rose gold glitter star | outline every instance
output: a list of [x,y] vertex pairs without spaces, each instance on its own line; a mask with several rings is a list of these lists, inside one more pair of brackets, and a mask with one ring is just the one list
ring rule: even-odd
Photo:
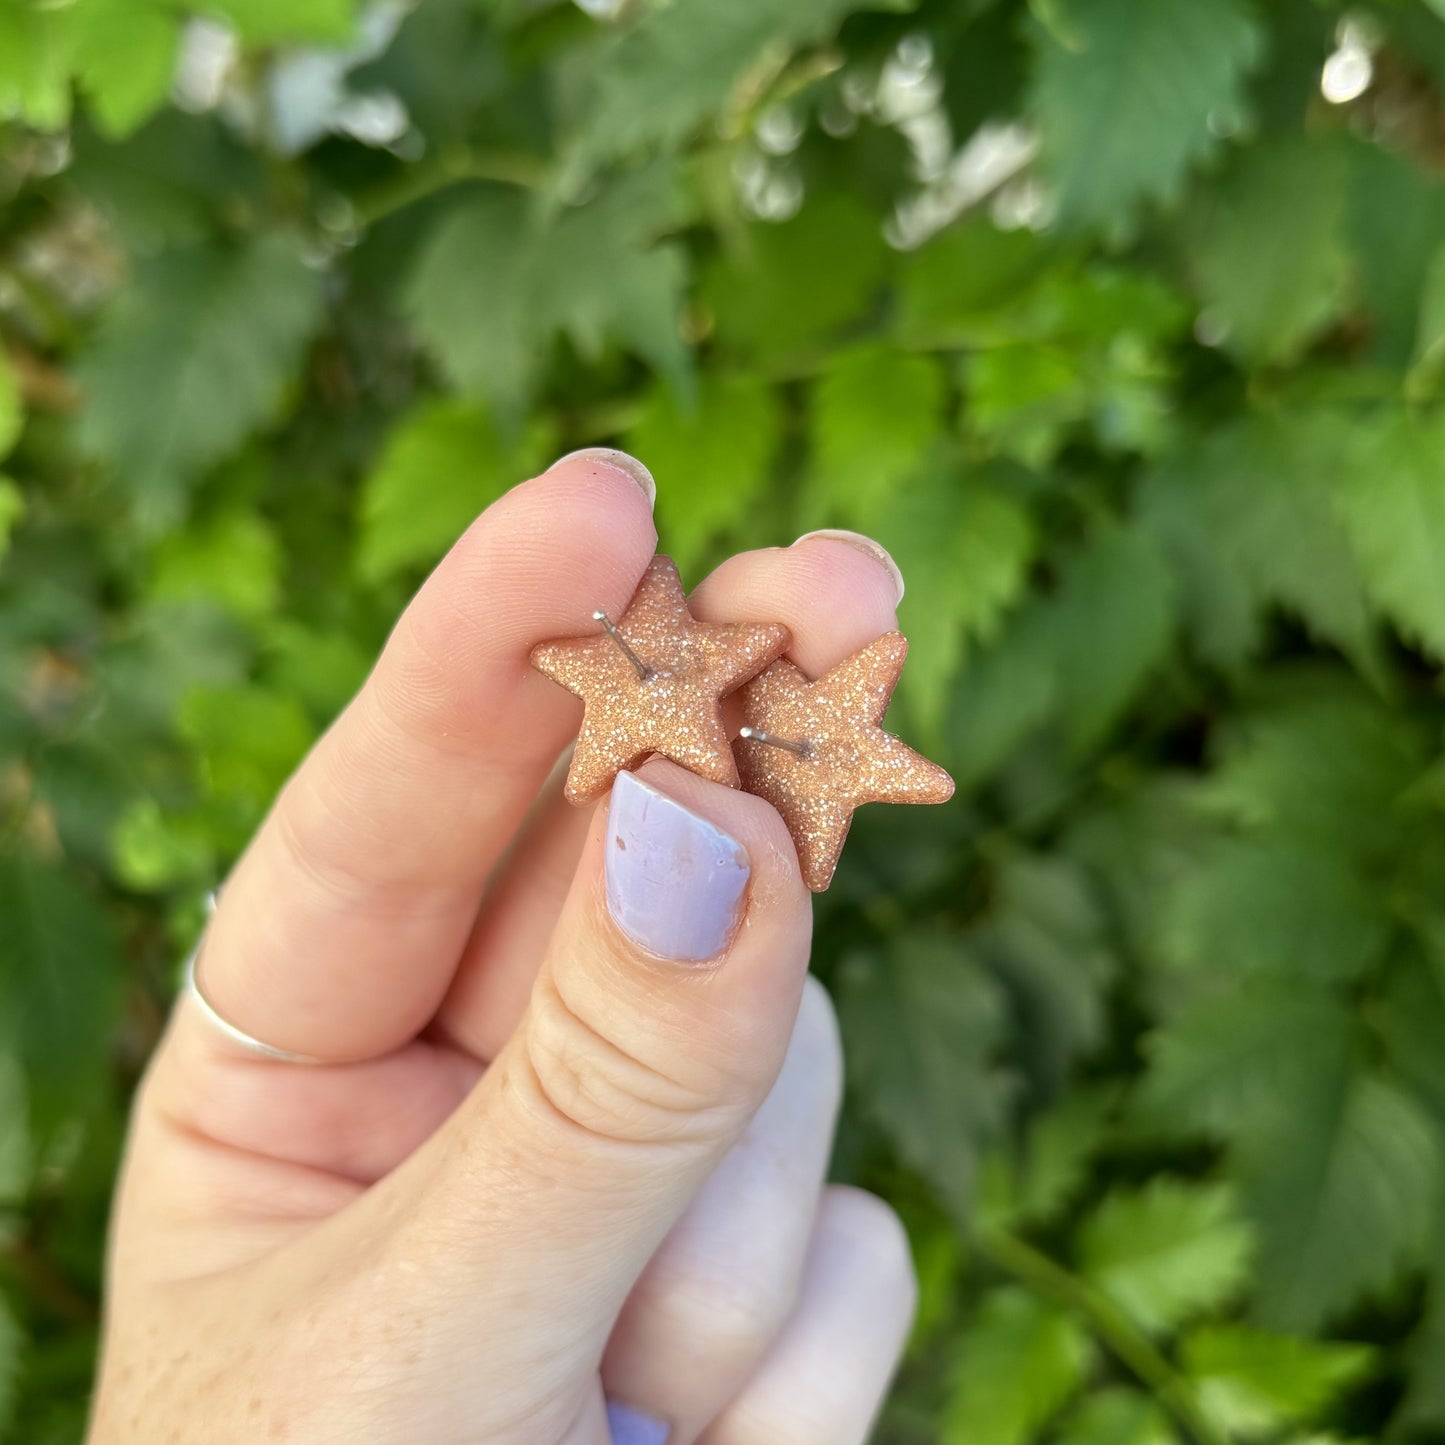
[[737,787],[738,776],[721,713],[721,699],[779,657],[790,641],[789,629],[779,624],[702,624],[691,618],[676,566],[669,557],[658,555],[649,563],[630,605],[615,625],[599,613],[600,630],[596,635],[541,643],[530,653],[533,665],[584,700],[584,718],[565,787],[567,799],[581,805],[605,792],[618,772],[657,752],[710,780]]
[[867,802],[944,803],[954,794],[954,783],[945,770],[918,754],[880,726],[907,654],[907,640],[897,631],[885,634],[812,683],[792,663],[777,661],[741,692],[745,731],[734,746],[744,789],[768,800],[779,810],[795,842],[805,883],[815,892],[828,888],[844,845],[854,809]]

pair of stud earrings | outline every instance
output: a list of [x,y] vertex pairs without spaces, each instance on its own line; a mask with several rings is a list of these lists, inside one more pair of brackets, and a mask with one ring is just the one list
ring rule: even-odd
[[[890,631],[813,682],[782,656],[792,637],[786,627],[773,623],[705,624],[692,618],[675,563],[660,554],[649,563],[630,605],[617,621],[598,611],[599,634],[538,644],[531,654],[533,666],[584,700],[584,718],[564,790],[570,802],[584,805],[607,790],[618,772],[658,753],[711,780],[758,794],[778,809],[794,840],[804,881],[815,892],[829,887],[856,808],[866,802],[943,803],[955,790],[949,774],[882,729],[881,723],[907,654],[904,635]],[[737,693],[744,721],[735,742],[730,741],[722,713],[723,699]]]

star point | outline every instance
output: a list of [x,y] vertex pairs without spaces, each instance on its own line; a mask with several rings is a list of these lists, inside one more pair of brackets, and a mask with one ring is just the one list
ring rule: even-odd
[[740,782],[721,713],[721,699],[778,658],[791,640],[787,629],[779,624],[704,624],[692,618],[675,564],[666,556],[651,560],[626,611],[615,622],[616,637],[604,633],[541,643],[531,651],[532,665],[584,700],[584,719],[564,789],[569,801],[581,805],[605,792],[618,772],[657,752],[706,778],[736,788]]
[[781,814],[795,842],[804,880],[812,891],[824,891],[832,878],[856,809],[867,802],[944,803],[954,794],[954,783],[947,772],[880,727],[908,651],[903,634],[890,631],[812,682],[790,662],[776,661],[742,690],[745,726],[774,740],[771,744],[753,737],[740,739],[734,748],[744,789],[770,801]]

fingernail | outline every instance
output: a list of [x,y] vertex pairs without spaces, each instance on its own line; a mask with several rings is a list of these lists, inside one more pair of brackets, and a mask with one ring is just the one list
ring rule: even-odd
[[863,534],[843,529],[821,529],[806,533],[794,542],[794,546],[811,539],[829,539],[847,543],[868,554],[881,564],[889,573],[894,583],[896,595],[895,602],[901,602],[905,593],[905,582],[901,571],[889,552],[877,541]]
[[604,864],[607,905],[615,922],[634,943],[650,953],[679,962],[702,962],[724,952],[739,924],[750,868],[746,852],[734,838],[629,772],[619,772],[611,792]]
[[609,1401],[606,1408],[608,1423],[612,1445],[666,1445],[670,1432],[668,1425],[628,1406]]
[[656,483],[647,467],[637,459],[618,449],[602,447],[591,447],[570,452],[553,463],[551,470],[568,462],[584,460],[622,472],[636,482],[647,498],[650,508],[655,505]]

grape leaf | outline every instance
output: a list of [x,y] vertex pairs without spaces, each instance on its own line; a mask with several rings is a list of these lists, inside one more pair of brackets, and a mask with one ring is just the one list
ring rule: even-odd
[[1339,1079],[1348,1073],[1357,1035],[1351,1012],[1330,991],[1281,981],[1257,979],[1192,1003],[1146,1041],[1150,1064],[1139,1100],[1141,1111],[1171,1132],[1193,1127],[1225,1140],[1261,1126],[1273,1133],[1273,1122],[1282,1114],[1304,1111],[1322,1093],[1325,1106],[1336,1102]]
[[542,468],[550,448],[546,426],[535,425],[519,446],[501,438],[484,409],[467,400],[437,399],[423,403],[405,416],[392,434],[378,464],[363,484],[359,507],[356,564],[358,575],[369,583],[382,582],[415,568],[433,564],[485,507],[513,485]]
[[1110,529],[1088,549],[1075,555],[1064,574],[1053,610],[1060,709],[1072,746],[1080,752],[1098,742],[1132,701],[1166,653],[1173,632],[1174,602],[1172,578],[1153,541],[1140,530]]
[[1039,121],[1042,167],[1055,190],[1060,220],[1067,225],[1092,225],[1115,231],[1126,230],[1141,202],[1175,195],[1189,166],[1215,149],[1214,131],[1238,122],[1243,114],[1243,82],[1262,51],[1261,32],[1250,10],[1236,0],[1200,5],[1190,0],[1154,0],[1142,9],[1130,0],[1055,0],[1048,8],[1056,23],[1052,29],[1036,26],[1033,109]]
[[24,0],[4,0],[0,5],[0,119],[16,119],[40,131],[62,128],[70,118],[71,106],[69,76],[74,50],[74,15],[69,9],[33,5]]
[[996,985],[961,940],[939,934],[903,932],[891,943],[886,959],[860,952],[845,958],[837,978],[836,993],[851,1077],[864,1110],[887,1132],[902,1158],[937,1187],[942,1198],[958,1212],[970,1198],[977,1147],[996,1128],[1003,1095],[1001,1080],[993,1076],[992,1055],[999,1041],[1003,1005]]
[[993,905],[972,935],[972,944],[999,973],[1008,988],[1020,1022],[1018,1052],[1045,1097],[1060,1089],[1074,1060],[1099,1045],[1105,1028],[1104,995],[1118,968],[1091,879],[1071,860],[1060,855],[1016,853],[1002,857],[992,880]]
[[947,763],[961,791],[975,785],[989,776],[1050,716],[1055,704],[1057,683],[1053,632],[1047,612],[1035,601],[1028,601],[1003,622],[998,634],[985,646],[967,650],[947,710]]
[[1084,1182],[1092,1157],[1108,1136],[1109,1117],[1113,1100],[1107,1091],[1077,1088],[1060,1099],[1053,1107],[1031,1119],[1021,1141],[1012,1148],[992,1149],[984,1158],[980,1174],[977,1214],[980,1227],[1016,1228],[1019,1224],[1048,1223],[1076,1194]]
[[1021,1288],[1005,1287],[987,1296],[978,1316],[958,1344],[958,1359],[944,1411],[941,1445],[1026,1445],[1081,1385],[1091,1356],[1090,1341],[1081,1324]]
[[1445,1357],[1445,1222],[1436,1226],[1434,1247],[1429,1267],[1427,1299],[1425,1317],[1410,1346],[1410,1388],[1400,1408],[1397,1423],[1409,1439],[1414,1432],[1436,1431],[1445,1426],[1445,1373],[1440,1366]]
[[533,392],[555,337],[566,334],[585,359],[596,362],[609,342],[637,353],[677,387],[685,387],[691,372],[678,320],[687,269],[682,249],[657,237],[679,217],[679,197],[667,167],[658,166],[619,179],[583,204],[553,215],[519,190],[500,186],[464,190],[435,219],[414,263],[404,297],[419,334],[457,386],[491,400],[505,418],[517,418]]
[[1375,1365],[1375,1353],[1367,1346],[1290,1338],[1237,1326],[1202,1326],[1184,1339],[1181,1352],[1184,1368],[1197,1390],[1202,1407],[1221,1431],[1247,1439],[1275,1432],[1281,1426],[1307,1421],[1322,1411],[1339,1392],[1370,1375]]
[[140,501],[151,520],[163,520],[177,511],[183,487],[205,469],[228,455],[251,433],[273,422],[322,314],[319,278],[303,263],[291,239],[278,230],[234,247],[199,244],[164,253],[143,264],[135,280],[116,299],[77,373],[88,402],[79,427],[83,446],[110,467],[118,482]]
[[89,1101],[102,1080],[96,1061],[105,1058],[123,977],[122,962],[110,919],[72,874],[52,863],[14,849],[0,856],[0,914],[7,922],[0,940],[0,1045],[15,1053],[25,1067],[33,1114],[44,1130]]
[[1248,1212],[1258,1222],[1261,1243],[1255,1301],[1256,1317],[1270,1327],[1316,1331],[1333,1315],[1393,1281],[1402,1268],[1422,1265],[1432,1232],[1442,1178],[1441,1138],[1420,1106],[1410,1096],[1383,1079],[1356,1072],[1353,1076],[1322,1076],[1291,1119],[1253,1128],[1240,1149],[1236,1165]]
[[864,0],[798,0],[782,10],[761,0],[739,0],[723,6],[707,0],[675,0],[672,4],[645,9],[636,23],[618,35],[597,59],[598,89],[572,161],[573,174],[626,155],[650,149],[675,147],[705,120],[724,108],[734,85],[753,63],[766,57],[774,71],[792,48],[824,40],[844,15],[853,9],[893,7]]
[[773,390],[756,377],[707,375],[701,379],[696,405],[687,408],[670,389],[657,388],[646,398],[641,415],[627,435],[628,448],[645,459],[659,482],[657,506],[660,534],[666,538],[667,549],[685,571],[697,565],[724,527],[740,538],[748,537],[746,520],[766,497],[783,422]]
[[98,130],[107,137],[119,138],[130,134],[159,109],[169,94],[180,47],[180,30],[175,10],[158,0],[82,0],[76,7],[77,39],[74,66]]
[[201,525],[170,534],[157,549],[152,576],[152,593],[158,600],[207,599],[245,620],[258,621],[274,612],[280,600],[282,560],[279,541],[273,529],[256,516],[237,511],[214,516]]
[[208,0],[208,7],[231,23],[246,44],[258,47],[301,42],[344,42],[351,37],[355,27],[357,6],[354,0]]
[[27,1348],[26,1335],[4,1296],[0,1294],[0,1429],[6,1429],[12,1420],[18,1400],[22,1366]]
[[1114,1385],[1092,1393],[1067,1417],[1056,1437],[1057,1445],[1178,1445],[1178,1438],[1159,1406],[1147,1396],[1135,1390]]
[[1261,641],[1257,609],[1275,604],[1300,619],[1318,638],[1335,643],[1371,676],[1379,674],[1375,626],[1349,541],[1336,515],[1335,486],[1348,445],[1348,424],[1327,412],[1255,413],[1188,443],[1159,464],[1145,486],[1142,502],[1144,524],[1159,538],[1181,582],[1181,605],[1201,648],[1227,665],[1238,665]]
[[1363,436],[1343,474],[1339,488],[1340,514],[1370,596],[1409,640],[1422,646],[1438,659],[1445,659],[1445,571],[1439,560],[1445,553],[1445,476],[1438,463],[1445,441],[1445,416],[1414,417],[1401,412]]
[[949,685],[970,642],[987,641],[997,632],[1008,609],[1023,593],[1037,545],[1036,532],[1028,509],[1004,468],[965,466],[942,454],[906,483],[877,528],[915,595],[929,598],[929,607],[908,610],[908,625],[915,644],[910,667],[903,675],[901,691],[928,737],[942,738]]
[[704,272],[699,289],[699,301],[710,315],[720,345],[741,354],[766,358],[791,355],[833,334],[863,311],[878,293],[888,264],[888,254],[878,216],[846,193],[826,191],[805,203],[797,215],[782,223],[753,225]]
[[19,438],[24,426],[25,414],[18,382],[5,358],[4,352],[0,349],[0,459],[8,454]]
[[1344,307],[1347,256],[1343,239],[1350,154],[1339,146],[1292,137],[1244,151],[1227,183],[1215,194],[1196,247],[1195,260],[1200,298],[1223,331],[1224,345],[1249,364],[1290,361]]
[[1256,972],[1339,983],[1356,980],[1379,956],[1389,935],[1390,915],[1377,886],[1354,869],[1348,856],[1311,843],[1269,838],[1223,840],[1174,889],[1166,917],[1166,947],[1173,962],[1206,976],[1237,978]]
[[817,382],[811,397],[810,425],[813,453],[804,505],[809,530],[834,520],[868,531],[886,519],[886,509],[903,479],[918,466],[943,425],[944,374],[933,360],[872,346],[837,352]]
[[1115,1189],[1081,1225],[1078,1244],[1082,1274],[1148,1333],[1170,1332],[1196,1315],[1228,1303],[1246,1283],[1253,1245],[1250,1232],[1240,1217],[1234,1193],[1227,1185],[1197,1184],[1161,1177],[1137,1191]]
[[1381,706],[1375,698],[1331,681],[1303,678],[1302,685],[1244,710],[1219,731],[1217,766],[1196,796],[1210,811],[1243,828],[1268,830],[1271,835],[1323,850],[1338,859],[1374,863],[1394,858],[1402,840],[1402,798],[1427,767],[1428,739],[1406,718]]

